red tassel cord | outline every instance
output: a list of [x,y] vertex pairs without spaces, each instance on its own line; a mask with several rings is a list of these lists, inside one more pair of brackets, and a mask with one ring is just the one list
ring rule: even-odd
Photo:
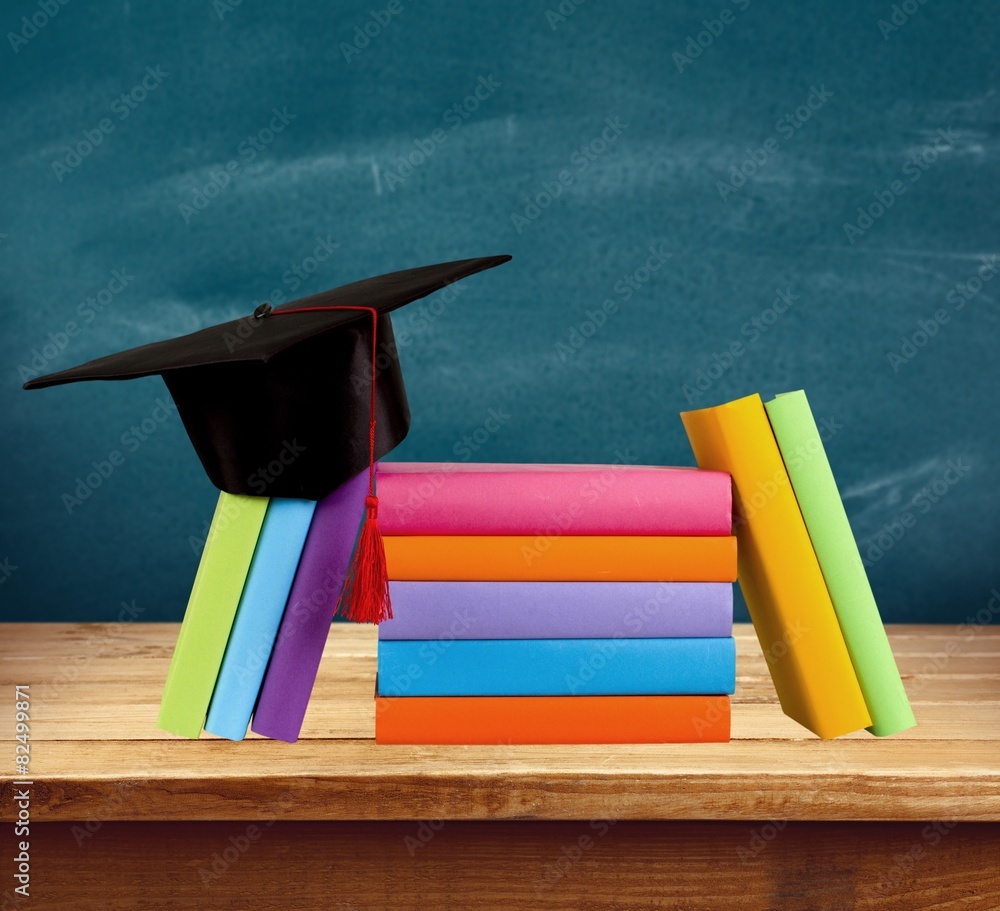
[[366,515],[356,545],[349,572],[338,602],[337,614],[355,622],[377,624],[392,617],[384,547],[377,521],[378,498],[370,494],[366,499]]
[[365,311],[372,315],[372,365],[369,434],[369,488],[365,504],[366,510],[344,584],[338,599],[335,615],[355,622],[376,624],[392,618],[392,613],[384,546],[377,521],[378,500],[375,494],[375,468],[377,327],[378,313],[374,308],[345,306],[318,306],[270,311],[269,315],[280,315],[337,310]]

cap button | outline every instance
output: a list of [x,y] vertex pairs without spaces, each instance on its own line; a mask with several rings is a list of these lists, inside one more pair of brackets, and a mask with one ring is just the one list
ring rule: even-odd
[[253,317],[256,319],[262,319],[271,313],[273,308],[270,303],[265,301],[255,308],[253,312]]

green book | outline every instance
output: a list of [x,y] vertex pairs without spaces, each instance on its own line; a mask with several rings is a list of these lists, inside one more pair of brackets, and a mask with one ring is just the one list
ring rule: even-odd
[[166,679],[157,725],[161,729],[190,738],[198,738],[201,732],[267,508],[268,498],[230,494],[221,492],[196,575]]
[[867,730],[878,736],[889,735],[915,726],[916,722],[901,680],[848,518],[827,458],[823,442],[805,394],[800,390],[778,396],[765,405],[769,419],[834,607],[873,724]]

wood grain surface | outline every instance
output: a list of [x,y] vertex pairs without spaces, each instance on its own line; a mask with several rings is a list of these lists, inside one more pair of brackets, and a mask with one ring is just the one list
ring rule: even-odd
[[994,911],[1000,904],[1000,874],[996,866],[996,826],[962,823],[941,834],[921,823],[789,823],[780,829],[772,823],[676,822],[610,822],[597,819],[586,822],[420,822],[322,823],[312,822],[108,823],[89,836],[71,823],[49,823],[37,837],[34,861],[36,896],[23,906],[56,911],[164,911],[168,909],[283,911],[420,911],[449,908],[476,911],[549,908],[576,911],[643,909],[763,911]]
[[[997,630],[928,626],[891,628],[891,640],[915,708],[918,728],[884,740],[862,733],[822,742],[781,713],[751,626],[736,626],[738,679],[733,708],[733,740],[730,744],[545,747],[499,745],[487,747],[376,747],[373,741],[374,629],[344,624],[332,628],[301,741],[293,745],[253,737],[238,744],[207,736],[192,742],[156,730],[154,716],[177,628],[176,624],[19,624],[2,626],[0,685],[30,684],[36,819],[45,821],[99,818],[106,820],[255,820],[264,808],[288,820],[499,819],[620,819],[975,820],[1000,821],[1000,637]],[[0,740],[13,738],[12,699],[0,699]],[[0,817],[11,818],[12,808],[4,803]]]
[[[881,740],[864,733],[823,742],[781,714],[752,628],[736,627],[738,676],[733,705],[733,740],[729,744],[545,747],[376,747],[373,741],[374,630],[339,624],[331,632],[301,741],[293,745],[256,738],[237,744],[207,736],[192,742],[156,730],[156,710],[178,625],[0,625],[0,736],[13,756],[13,686],[31,685],[31,907],[55,911],[159,909],[421,909],[710,909],[992,909],[1000,907],[1000,750],[1000,637],[992,628],[894,627],[889,634],[919,721],[917,729]],[[14,812],[8,763],[3,770],[4,857]],[[0,911],[21,906],[9,879],[0,894]]]

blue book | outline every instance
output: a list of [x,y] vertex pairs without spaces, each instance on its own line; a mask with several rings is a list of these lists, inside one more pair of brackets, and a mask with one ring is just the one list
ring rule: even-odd
[[269,502],[212,697],[205,726],[207,732],[233,740],[242,740],[245,736],[316,506],[316,501],[272,498]]
[[735,643],[733,637],[721,638],[656,638],[457,640],[383,640],[378,643],[378,694],[384,696],[663,695],[699,694],[710,695],[733,694],[735,687]]

